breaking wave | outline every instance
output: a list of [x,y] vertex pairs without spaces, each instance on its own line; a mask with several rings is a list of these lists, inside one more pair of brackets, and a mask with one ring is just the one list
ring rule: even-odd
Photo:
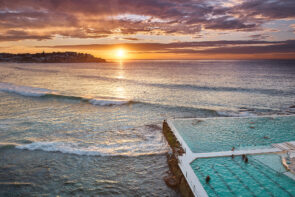
[[0,91],[11,93],[13,93],[18,94],[24,96],[39,97],[43,96],[47,94],[50,94],[50,90],[41,88],[30,87],[24,86],[20,86],[8,83],[0,83]]
[[[71,154],[93,156],[128,156],[135,157],[133,156],[154,155],[163,154],[167,153],[169,149],[167,144],[163,136],[161,131],[161,127],[157,125],[148,125],[142,127],[136,128],[136,132],[133,128],[132,130],[118,131],[116,132],[123,132],[122,136],[127,135],[128,139],[124,140],[124,137],[119,140],[115,140],[114,142],[101,142],[97,144],[93,143],[72,142],[58,141],[39,141],[26,144],[14,146],[18,149],[21,149],[33,151],[38,150],[50,152],[58,152],[66,154]],[[128,136],[132,135],[133,137]]]
[[99,97],[93,98],[77,96],[67,95],[48,89],[25,86],[16,85],[9,83],[0,83],[0,91],[17,94],[23,96],[43,98],[49,98],[65,100],[74,100],[88,103],[93,105],[102,106],[113,106],[128,105],[137,104],[153,106],[159,108],[163,108],[167,110],[175,110],[183,112],[202,112],[216,116],[255,116],[256,114],[253,109],[245,109],[241,108],[238,112],[232,111],[218,111],[214,109],[210,109],[205,107],[199,107],[181,106],[165,104],[146,102],[130,100],[125,100],[121,98],[109,97]]
[[58,71],[56,70],[42,69],[34,68],[30,68],[18,67],[14,67],[15,69],[20,70],[29,71],[34,72],[38,72],[53,73],[58,73]]
[[8,83],[0,83],[0,91],[17,94],[19,95],[31,97],[36,97],[53,98],[68,99],[73,100],[77,100],[90,103],[90,104],[104,106],[121,105],[135,103],[134,101],[125,100],[117,98],[107,97],[93,98],[89,98],[77,96],[75,96],[60,94],[51,90],[40,88],[24,86],[20,86]]
[[239,112],[233,111],[217,111],[217,113],[219,116],[234,117],[250,117],[257,116],[257,114],[253,113],[255,112],[245,111],[237,111]]
[[128,105],[137,104],[148,105],[160,108],[164,108],[170,110],[175,110],[175,109],[183,111],[203,111],[214,112],[214,110],[199,108],[183,106],[175,106],[163,104],[147,102],[138,101],[130,100],[125,100],[121,98],[107,97],[98,97],[94,98],[75,96],[62,94],[48,89],[38,88],[25,86],[21,86],[8,83],[1,83],[0,81],[0,91],[17,94],[19,95],[31,97],[46,98],[50,98],[70,100],[75,100],[89,103],[93,105],[104,106],[111,106]]

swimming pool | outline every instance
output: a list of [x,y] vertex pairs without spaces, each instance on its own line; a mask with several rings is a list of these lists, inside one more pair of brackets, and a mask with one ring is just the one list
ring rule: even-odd
[[[264,155],[254,155],[248,156],[248,163],[243,162],[242,156],[237,156],[233,158],[229,157],[221,157],[197,159],[192,162],[191,166],[209,196],[224,196],[228,197],[233,196],[278,196],[282,197],[287,196],[295,196],[295,181],[283,174],[285,170],[280,161],[280,156],[275,154],[266,154]],[[208,175],[211,178],[209,183],[206,183],[205,179]],[[271,166],[266,164],[271,163]]]
[[237,149],[249,148],[250,147],[257,148],[268,147],[273,143],[278,143],[295,140],[295,116],[272,116],[270,117],[258,117],[236,118],[219,118],[197,119],[177,119],[173,120],[173,124],[179,133],[190,148],[192,152],[197,153],[211,152],[226,151],[231,150],[233,146]]

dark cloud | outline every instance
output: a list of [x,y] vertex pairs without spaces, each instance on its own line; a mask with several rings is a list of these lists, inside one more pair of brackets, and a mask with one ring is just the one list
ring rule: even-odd
[[55,13],[52,15],[49,13],[44,11],[36,10],[21,10],[23,9],[15,10],[5,10],[4,8],[4,11],[0,9],[0,28],[34,28],[56,27],[74,27],[78,25],[78,21],[76,17],[67,14],[59,13]]
[[289,41],[278,42],[270,44],[259,46],[233,46],[217,48],[197,51],[197,53],[211,54],[215,54],[219,53],[224,54],[250,54],[277,53],[295,53],[295,40],[287,40]]
[[294,18],[295,16],[295,1],[293,0],[247,0],[242,3],[242,4],[236,6],[231,10],[235,13],[240,13],[240,14],[248,17],[259,16],[269,19],[277,19],[290,18]]
[[265,34],[256,34],[248,36],[254,40],[266,40],[264,39],[270,38],[270,36]]
[[222,17],[209,21],[208,22],[205,26],[207,29],[213,29],[230,30],[234,29],[239,30],[255,30],[255,29],[257,26],[257,24],[253,23],[248,24],[238,19],[232,18],[227,16],[223,16],[225,17]]
[[106,37],[115,34],[128,35],[141,33],[146,34],[163,35],[170,35],[185,34],[198,35],[203,29],[211,29],[225,31],[229,30],[238,31],[254,31],[262,28],[262,24],[271,20],[280,19],[295,18],[295,0],[245,0],[233,6],[224,4],[227,0],[222,1],[210,0],[9,0],[0,0],[0,32],[4,38],[9,30],[22,31],[30,30],[31,35],[24,36],[24,40],[31,36],[33,40],[40,30],[48,38],[58,35],[69,37],[82,38],[97,38]]
[[99,50],[116,48],[121,46],[125,46],[126,47],[130,50],[147,50],[168,49],[178,48],[191,47],[212,47],[230,45],[244,45],[253,44],[251,45],[260,44],[275,44],[279,42],[258,41],[250,40],[245,40],[229,41],[223,40],[221,41],[213,41],[191,42],[183,42],[161,43],[131,43],[109,44],[101,44],[79,45],[68,45],[46,46],[40,46],[38,47],[53,48],[65,48],[80,49],[87,50],[85,49],[94,50]]
[[126,40],[135,41],[139,40],[141,39],[130,37],[126,37],[128,38],[123,38],[121,39]]
[[49,35],[45,35],[31,34],[25,31],[8,30],[5,34],[0,34],[0,41],[16,41],[29,39],[40,40],[50,39],[53,38]]

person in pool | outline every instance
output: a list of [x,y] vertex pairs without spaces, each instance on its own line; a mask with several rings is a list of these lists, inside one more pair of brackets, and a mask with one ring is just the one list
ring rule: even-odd
[[206,180],[207,185],[209,183],[211,178],[210,177],[209,175],[208,175],[205,180]]
[[245,160],[245,163],[248,163],[248,157],[246,155],[244,162]]
[[242,156],[242,160],[246,163],[248,163],[248,159],[247,155],[243,154]]

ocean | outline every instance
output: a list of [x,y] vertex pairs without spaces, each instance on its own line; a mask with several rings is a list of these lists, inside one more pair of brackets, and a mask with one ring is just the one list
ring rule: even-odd
[[47,64],[29,63],[0,63],[0,196],[179,196],[176,192],[165,185],[163,178],[167,173],[168,168],[166,157],[169,148],[161,132],[162,120],[169,118],[213,117],[224,116],[252,116],[282,114],[295,114],[295,109],[289,107],[295,104],[295,60],[179,60],[171,61],[163,60],[131,61],[108,63]]

